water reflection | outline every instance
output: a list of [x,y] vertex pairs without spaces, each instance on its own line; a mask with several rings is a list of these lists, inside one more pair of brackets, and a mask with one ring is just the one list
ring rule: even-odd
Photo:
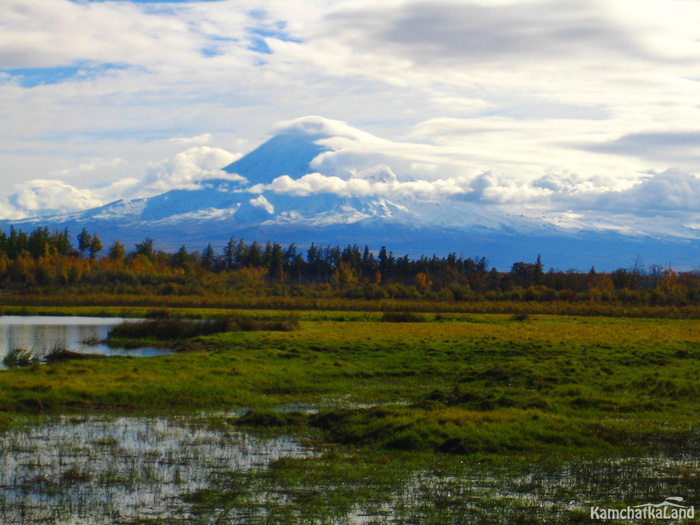
[[[65,417],[46,419],[42,424],[0,433],[0,523],[141,523],[152,519],[165,523],[311,522],[316,523],[552,523],[589,522],[591,506],[616,508],[664,501],[668,496],[682,497],[689,505],[696,504],[700,459],[694,447],[646,458],[606,458],[560,463],[546,461],[479,463],[462,456],[443,458],[432,468],[409,471],[393,480],[347,479],[338,484],[332,456],[305,446],[291,437],[261,439],[234,429],[228,419],[236,414],[223,414],[213,417],[174,416],[167,418],[124,417],[112,419],[98,416],[74,418]],[[300,464],[291,461],[287,472],[283,458],[309,458],[309,465],[327,465],[315,475],[298,475]]]
[[96,354],[112,356],[117,355],[151,356],[172,353],[168,349],[150,347],[134,349],[112,348],[100,342],[106,339],[110,330],[116,325],[125,321],[121,318],[73,317],[47,316],[0,316],[0,360],[13,349],[19,348],[28,350],[35,354],[45,354],[56,348],[64,348],[75,352]]
[[190,515],[189,506],[182,501],[184,496],[210,486],[211,478],[224,471],[244,472],[265,467],[272,461],[285,457],[308,457],[315,452],[288,437],[264,440],[228,428],[210,429],[183,415],[166,419],[125,417],[114,419],[96,417],[80,418],[54,418],[39,426],[10,431],[0,435],[0,522],[5,523],[19,523],[43,521],[66,523],[89,519],[91,523],[174,518],[186,520]]

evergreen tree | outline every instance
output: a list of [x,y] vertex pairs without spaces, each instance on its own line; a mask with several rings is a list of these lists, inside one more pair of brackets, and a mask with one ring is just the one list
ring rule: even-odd
[[224,257],[226,265],[226,269],[230,270],[234,268],[235,264],[236,248],[236,239],[233,237],[231,237],[226,245],[224,249]]
[[185,268],[190,258],[188,251],[185,245],[182,245],[180,249],[176,253],[171,256],[170,261],[171,266],[178,268]]
[[92,235],[92,239],[89,248],[90,255],[90,259],[94,260],[99,252],[103,250],[103,245],[96,232]]
[[249,249],[247,244],[244,239],[241,239],[235,249],[235,265],[238,267],[244,267],[248,265],[248,257]]
[[63,255],[69,255],[73,253],[74,249],[70,240],[70,236],[68,228],[65,228],[62,233],[57,230],[53,233],[53,237],[52,241],[55,248],[58,254]]
[[85,227],[78,236],[78,247],[80,251],[81,259],[83,256],[85,251],[89,249],[92,242],[92,237]]
[[216,260],[216,256],[215,251],[211,243],[210,242],[201,257],[200,263],[202,267],[208,270],[214,269]]
[[136,251],[135,249],[135,254],[144,256],[150,259],[152,259],[154,255],[154,239],[150,238],[151,237],[146,237],[142,242],[135,245]]

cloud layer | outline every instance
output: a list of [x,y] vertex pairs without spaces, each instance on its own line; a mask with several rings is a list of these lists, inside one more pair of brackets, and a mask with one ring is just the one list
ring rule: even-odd
[[[304,2],[235,0],[213,2],[157,3],[121,1],[3,0],[0,9],[0,217],[18,217],[29,214],[80,210],[121,198],[146,196],[173,188],[195,187],[203,180],[221,176],[219,169],[266,139],[276,121],[320,134],[330,151],[315,160],[308,175],[300,178],[283,177],[255,190],[302,195],[324,192],[346,195],[414,197],[427,200],[461,199],[477,203],[600,216],[607,214],[697,214],[700,161],[700,40],[700,2],[679,0],[615,0],[578,3],[567,0],[386,0],[309,0]],[[324,115],[336,121],[293,118],[310,114]]]

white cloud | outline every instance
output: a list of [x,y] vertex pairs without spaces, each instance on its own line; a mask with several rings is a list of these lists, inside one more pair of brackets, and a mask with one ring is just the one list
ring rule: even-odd
[[274,207],[262,194],[256,198],[250,199],[249,202],[252,206],[265,210],[269,214],[274,214]]
[[174,156],[174,157],[155,166],[151,169],[146,179],[146,189],[152,192],[164,192],[172,189],[195,188],[197,184],[205,180],[211,179],[244,180],[240,176],[223,172],[221,168],[237,160],[242,155],[231,153],[222,149],[204,146],[191,148]]
[[101,199],[94,197],[92,190],[79,189],[56,180],[34,180],[21,186],[13,197],[17,207],[26,211],[35,213],[50,210],[61,213],[70,211],[83,210],[102,205]]
[[50,172],[49,175],[63,178],[70,177],[101,170],[117,168],[127,163],[124,159],[118,158],[113,159],[96,159],[82,163],[74,167],[55,170]]
[[3,21],[3,30],[0,34],[0,68],[47,68],[79,63],[144,64],[158,65],[176,55],[197,53],[199,48],[185,20],[164,11],[152,14],[142,7],[127,2],[77,3],[64,0],[35,0],[28,2],[21,0],[4,0],[0,6],[0,17]]
[[680,211],[700,213],[700,179],[697,175],[686,173],[676,170],[669,170],[663,173],[656,173],[626,190],[602,193],[592,203],[593,209],[623,213],[633,212],[643,215],[652,212],[675,212]]
[[[120,199],[147,197],[173,189],[190,188],[197,188],[199,183],[211,179],[221,179],[237,181],[244,180],[240,176],[223,172],[221,168],[240,158],[241,154],[234,154],[219,148],[203,146],[190,148],[175,155],[171,159],[155,164],[143,177],[129,177],[123,175],[116,180],[105,184],[93,184],[83,188],[60,180],[45,180],[38,179],[15,184],[15,193],[4,199],[0,199],[0,218],[9,219],[19,219],[31,216],[55,213],[70,213],[104,205]],[[53,173],[67,177],[74,177],[82,173],[93,173],[107,167],[125,168],[124,163],[120,158],[109,161],[98,161],[82,164],[74,168],[59,170]]]
[[171,138],[167,141],[179,145],[196,145],[205,144],[209,143],[212,137],[211,133],[206,133],[197,136],[191,137],[181,137]]
[[428,201],[443,200],[459,194],[464,194],[470,190],[467,184],[460,185],[460,181],[452,179],[445,180],[439,179],[431,181],[423,180],[403,182],[396,180],[389,182],[374,182],[365,178],[354,177],[347,179],[315,173],[311,173],[295,179],[285,175],[277,178],[267,185],[255,185],[249,189],[254,193],[261,193],[267,191],[298,196],[305,196],[322,193],[329,193],[347,197],[354,196],[410,197]]

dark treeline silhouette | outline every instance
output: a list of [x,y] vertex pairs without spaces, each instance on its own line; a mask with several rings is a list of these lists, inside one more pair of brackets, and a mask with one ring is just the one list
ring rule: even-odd
[[0,232],[0,281],[6,289],[51,291],[63,287],[113,293],[145,293],[167,295],[215,293],[224,295],[231,290],[256,289],[258,293],[304,295],[303,288],[347,298],[384,299],[391,298],[408,299],[420,297],[459,301],[581,301],[649,305],[700,305],[700,274],[696,272],[676,272],[671,268],[653,264],[646,268],[638,258],[631,267],[608,272],[545,269],[539,255],[534,262],[514,262],[508,272],[490,268],[486,257],[465,258],[452,253],[445,257],[427,256],[411,259],[408,255],[398,256],[383,246],[376,254],[368,247],[355,244],[344,247],[312,244],[305,252],[293,244],[286,246],[271,242],[262,244],[232,237],[219,253],[210,243],[202,251],[191,251],[185,246],[172,253],[156,250],[154,239],[147,237],[130,251],[118,240],[105,250],[98,235],[84,229],[76,236],[77,246],[73,245],[69,231],[40,227],[28,234],[12,227],[9,233]]

